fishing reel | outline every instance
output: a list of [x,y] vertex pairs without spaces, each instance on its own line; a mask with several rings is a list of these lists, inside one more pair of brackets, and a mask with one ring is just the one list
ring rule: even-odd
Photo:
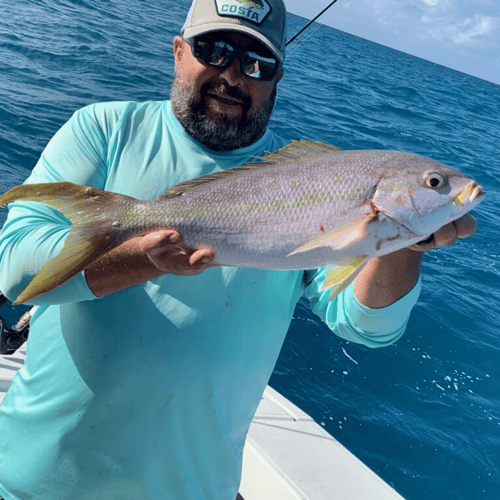
[[[23,314],[16,324],[9,328],[5,320],[0,316],[0,355],[11,355],[27,340],[29,332],[29,323],[36,307],[34,307]],[[0,308],[9,300],[4,295],[0,293]]]

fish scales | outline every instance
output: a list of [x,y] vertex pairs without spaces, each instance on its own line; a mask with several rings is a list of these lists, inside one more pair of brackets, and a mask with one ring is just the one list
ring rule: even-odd
[[[277,259],[283,261],[287,254],[305,241],[309,241],[322,230],[327,232],[342,223],[355,212],[357,217],[371,212],[366,203],[366,196],[376,183],[379,177],[364,174],[365,162],[350,163],[345,168],[345,161],[323,155],[314,161],[317,180],[310,180],[310,161],[300,160],[290,160],[290,164],[239,173],[237,184],[231,176],[187,192],[182,196],[165,201],[165,219],[170,221],[169,225],[178,229],[188,244],[194,246],[205,244],[219,249],[218,258],[223,263],[242,265],[258,264],[262,267],[274,267]],[[292,265],[296,268],[303,268],[297,257]],[[340,172],[332,179],[332,171]],[[359,156],[370,156],[363,152]],[[273,189],[267,187],[274,182]],[[310,225],[313,220],[317,221],[315,225]],[[339,182],[341,171],[344,175]],[[269,262],[264,262],[267,255]]]
[[19,298],[18,302],[29,300],[63,283],[127,239],[161,228],[176,228],[189,246],[209,245],[214,251],[216,264],[274,269],[307,269],[330,265],[325,283],[333,295],[345,287],[361,270],[370,258],[390,253],[418,242],[474,207],[485,197],[479,185],[456,170],[424,157],[396,151],[341,151],[333,146],[299,140],[267,157],[261,162],[211,174],[176,185],[157,200],[145,201],[66,182],[49,184],[17,186],[0,197],[0,205],[18,199],[48,203],[67,215],[73,224],[62,252],[44,266]]

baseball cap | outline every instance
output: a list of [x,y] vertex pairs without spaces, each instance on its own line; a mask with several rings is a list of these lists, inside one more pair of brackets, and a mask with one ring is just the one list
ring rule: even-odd
[[262,43],[282,62],[285,57],[286,29],[286,10],[283,0],[194,0],[190,9],[181,33],[184,38],[191,38],[216,31],[226,30],[237,31],[252,36]]

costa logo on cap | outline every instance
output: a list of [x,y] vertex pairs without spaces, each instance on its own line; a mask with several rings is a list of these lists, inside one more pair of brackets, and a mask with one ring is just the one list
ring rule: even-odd
[[258,24],[262,23],[271,10],[270,6],[266,0],[216,0],[216,5],[219,17],[220,16],[240,17]]

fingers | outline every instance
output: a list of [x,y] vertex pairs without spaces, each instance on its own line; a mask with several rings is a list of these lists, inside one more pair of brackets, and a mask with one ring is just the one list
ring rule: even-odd
[[475,218],[468,214],[465,214],[464,216],[442,227],[432,235],[432,237],[408,248],[418,251],[427,251],[437,247],[441,247],[450,245],[455,242],[458,238],[466,238],[475,233],[477,224]]
[[194,266],[198,266],[200,265],[205,266],[213,261],[214,255],[212,250],[208,247],[200,247],[189,257],[189,261],[190,265]]
[[166,273],[181,275],[191,275],[198,274],[212,265],[214,254],[211,248],[204,246],[196,248],[188,247],[184,242],[179,232],[171,229],[165,229],[149,233],[142,237],[139,246],[140,250],[147,254],[152,263],[158,268]]
[[457,233],[458,238],[467,238],[473,235],[476,231],[477,223],[475,218],[469,214],[466,214],[459,219],[458,219],[453,222],[456,227]]
[[410,246],[409,248],[416,251],[422,252],[430,250],[436,247],[435,246],[434,234],[433,233],[430,237],[416,244]]
[[170,229],[166,229],[149,233],[142,237],[139,246],[141,250],[149,255],[160,255],[167,250],[173,250],[176,246],[179,250],[183,246],[187,249],[181,240],[178,232]]
[[437,247],[446,246],[450,245],[455,242],[458,237],[457,230],[455,224],[452,222],[444,226],[434,233],[434,246]]

